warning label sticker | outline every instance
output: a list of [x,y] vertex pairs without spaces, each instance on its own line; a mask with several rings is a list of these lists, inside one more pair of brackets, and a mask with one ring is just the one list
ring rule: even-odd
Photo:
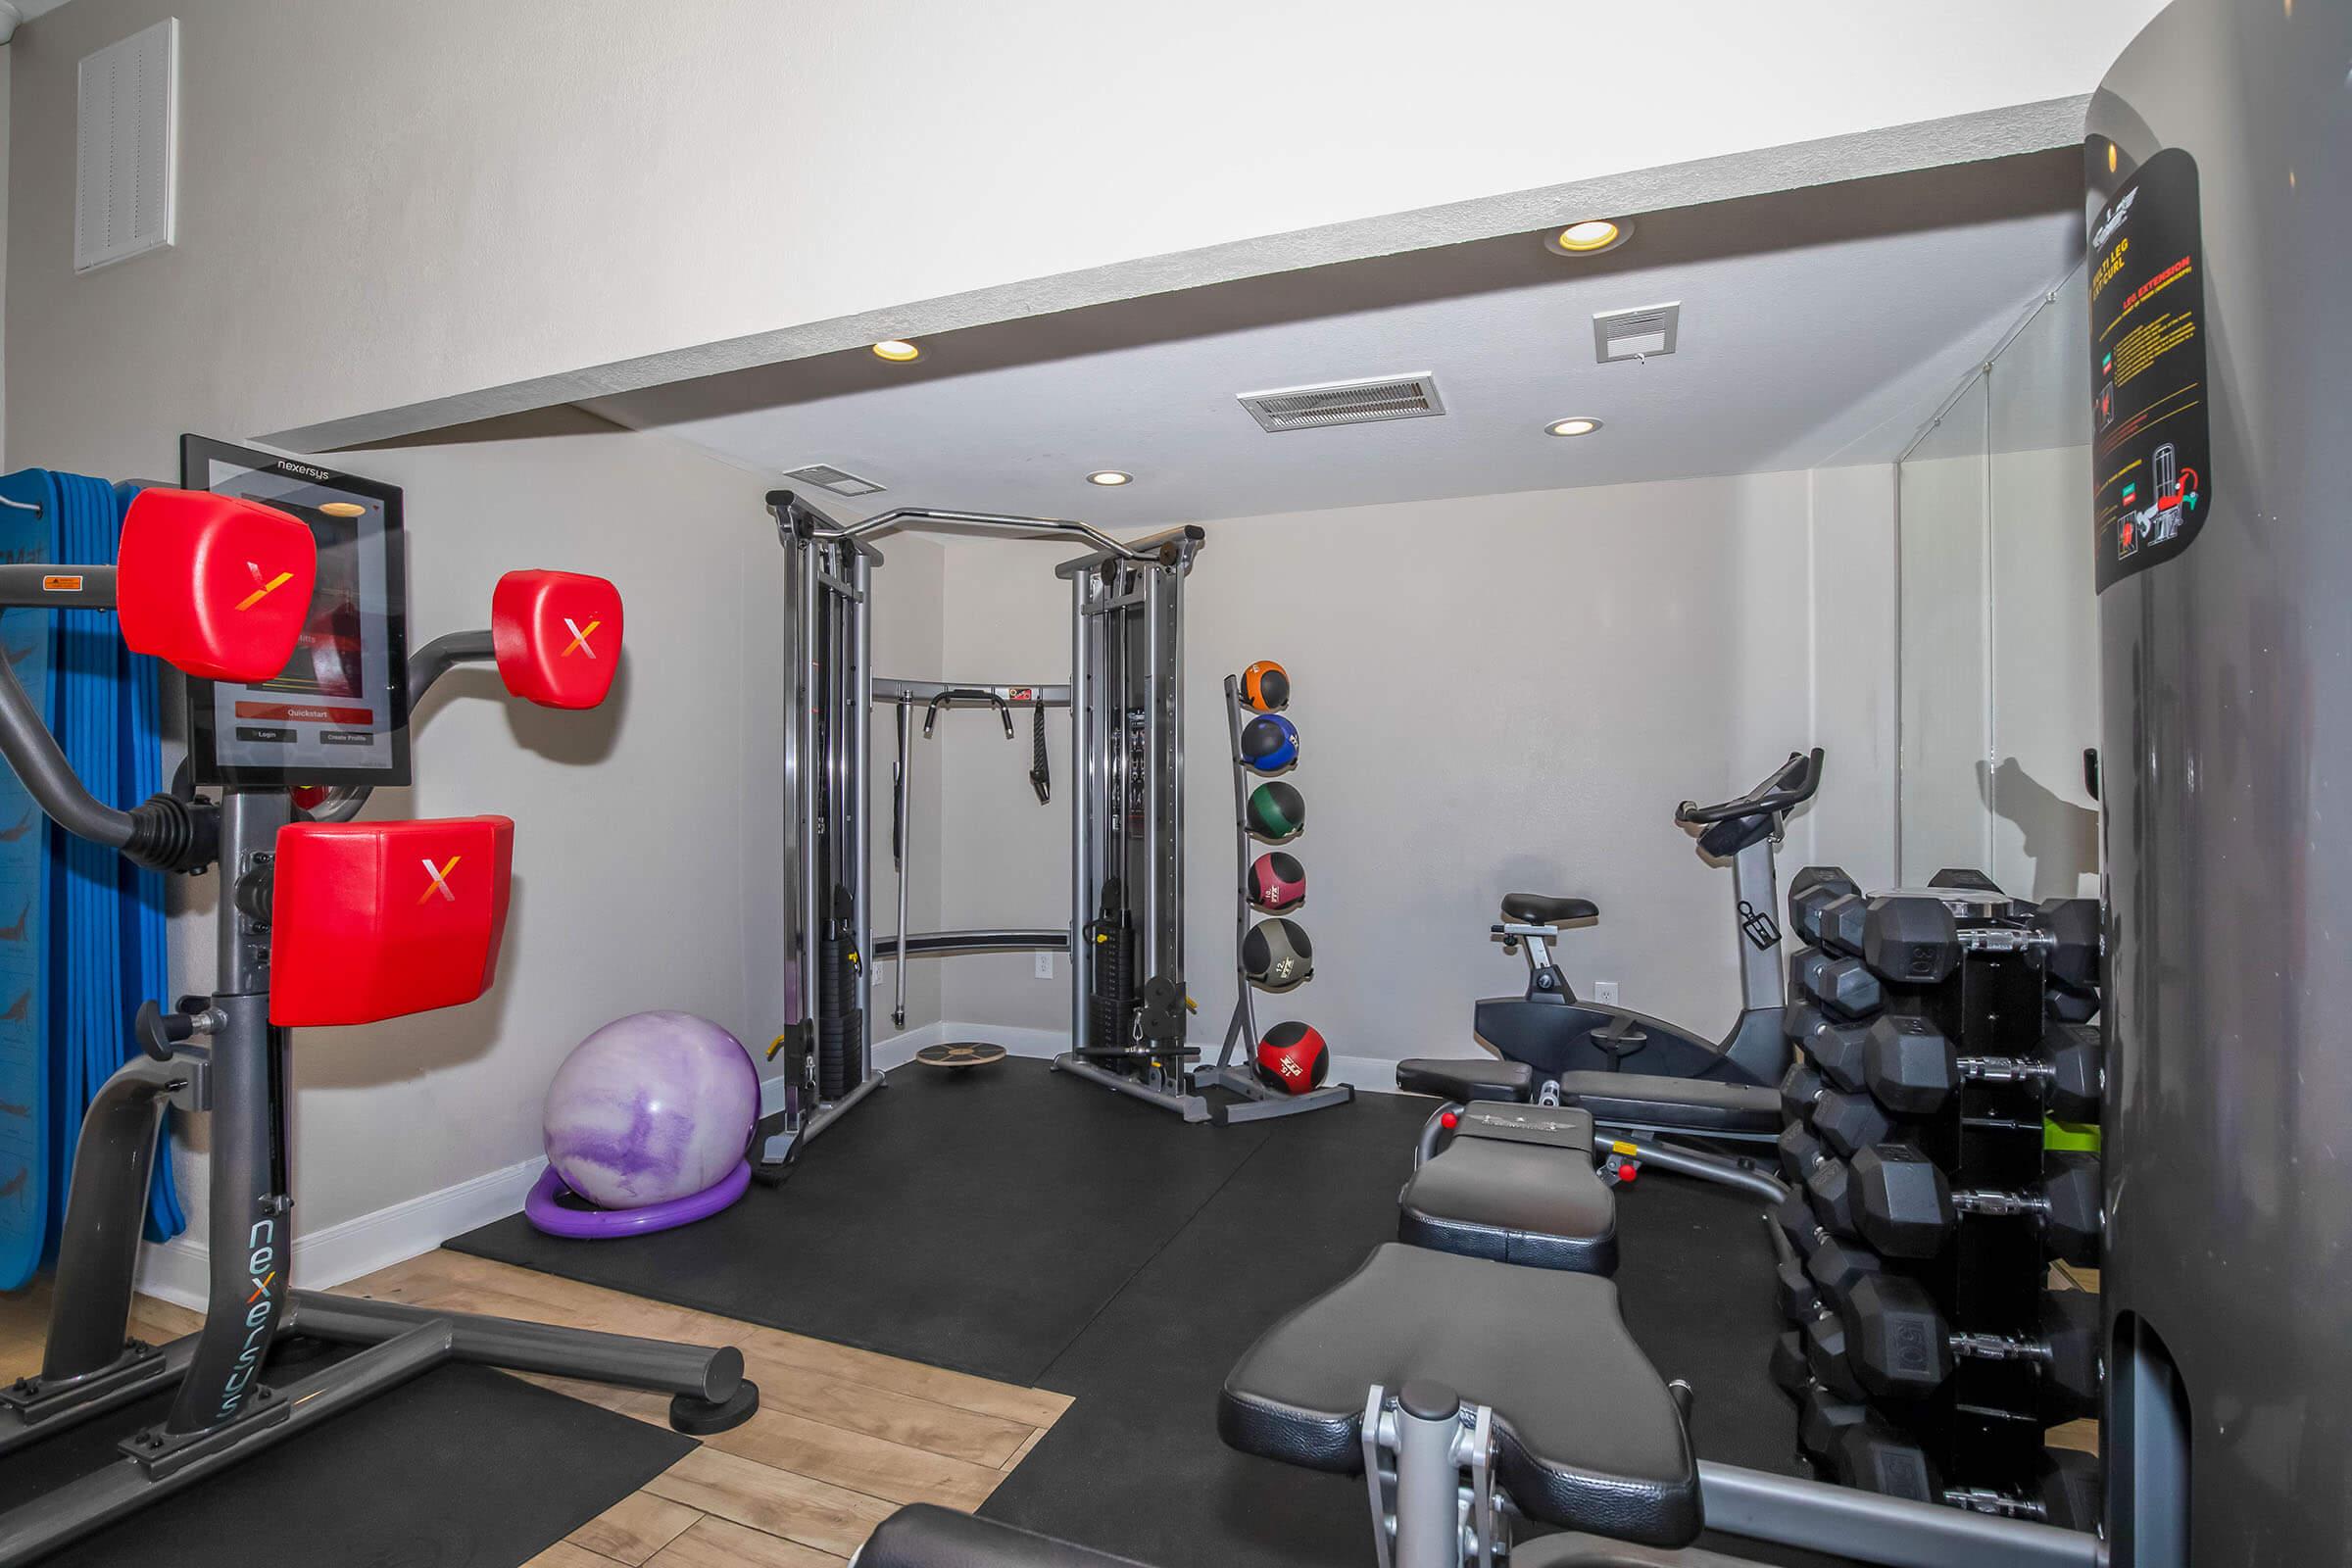
[[2211,466],[2197,170],[2186,152],[2170,148],[2151,158],[2097,215],[2088,239],[2094,545],[2098,590],[2187,549],[2211,507],[2215,484]]

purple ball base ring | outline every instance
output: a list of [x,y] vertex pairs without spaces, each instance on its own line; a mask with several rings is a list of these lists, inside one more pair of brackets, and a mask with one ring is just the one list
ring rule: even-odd
[[575,1239],[605,1239],[657,1232],[695,1222],[720,1212],[738,1200],[748,1189],[752,1175],[749,1161],[740,1162],[717,1182],[700,1192],[664,1202],[625,1210],[572,1205],[586,1202],[573,1195],[552,1166],[543,1171],[526,1198],[523,1212],[530,1223],[545,1234]]

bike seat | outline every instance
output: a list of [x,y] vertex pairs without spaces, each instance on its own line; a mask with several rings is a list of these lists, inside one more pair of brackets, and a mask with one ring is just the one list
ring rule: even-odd
[[1597,919],[1599,912],[1597,906],[1589,900],[1546,896],[1514,892],[1503,897],[1500,906],[1506,921],[1528,924],[1556,924],[1568,921]]

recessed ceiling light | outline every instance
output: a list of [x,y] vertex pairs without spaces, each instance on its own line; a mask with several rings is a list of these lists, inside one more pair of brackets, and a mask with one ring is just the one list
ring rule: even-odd
[[870,351],[878,358],[895,363],[910,362],[918,358],[921,352],[918,346],[911,341],[892,339],[874,343]]
[[1630,226],[1606,220],[1589,220],[1568,225],[1547,237],[1546,245],[1556,253],[1575,256],[1592,255],[1609,250],[1624,242],[1630,232]]
[[1570,437],[1590,434],[1602,427],[1602,421],[1589,416],[1575,416],[1554,421],[1545,427],[1547,434],[1559,437]]
[[1109,487],[1122,486],[1132,482],[1133,474],[1124,471],[1113,469],[1103,469],[1091,472],[1085,476],[1088,483],[1099,486]]

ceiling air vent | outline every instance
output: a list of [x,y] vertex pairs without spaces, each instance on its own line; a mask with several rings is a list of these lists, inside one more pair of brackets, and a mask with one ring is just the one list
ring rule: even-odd
[[1431,371],[1411,374],[1239,394],[1237,399],[1264,430],[1271,432],[1438,416],[1446,413]]
[[1597,362],[1638,360],[1675,353],[1679,326],[1679,302],[1596,314],[1592,318]]
[[828,465],[816,464],[786,471],[785,478],[819,487],[835,494],[847,497],[859,497],[883,492],[887,487]]

